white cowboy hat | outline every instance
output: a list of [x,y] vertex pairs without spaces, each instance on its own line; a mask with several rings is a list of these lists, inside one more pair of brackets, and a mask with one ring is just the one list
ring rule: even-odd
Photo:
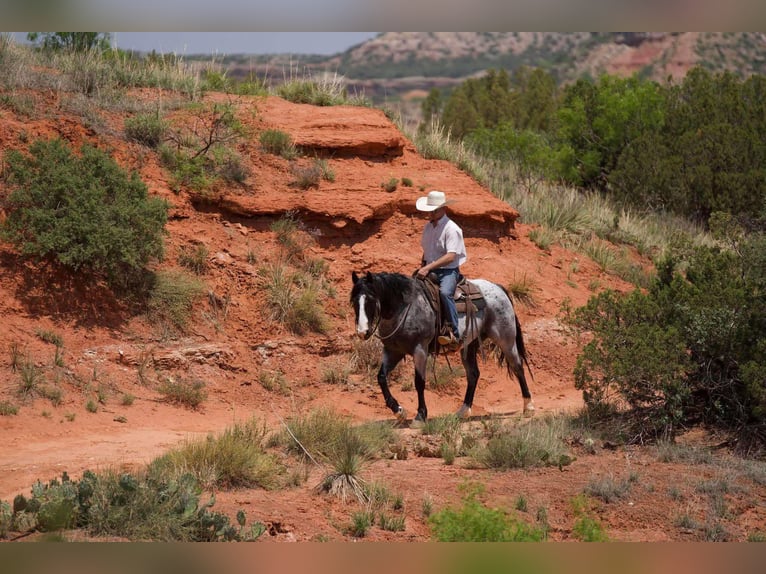
[[416,206],[417,210],[427,212],[433,211],[447,205],[453,202],[447,200],[445,194],[441,191],[434,190],[429,192],[427,196],[418,198],[416,202]]

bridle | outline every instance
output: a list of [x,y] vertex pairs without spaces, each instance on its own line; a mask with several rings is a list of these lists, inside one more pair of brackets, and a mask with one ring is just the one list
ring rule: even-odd
[[375,298],[375,318],[373,322],[374,324],[372,329],[367,330],[369,334],[365,336],[365,340],[369,339],[371,336],[375,335],[382,341],[389,339],[391,337],[398,332],[403,325],[407,317],[413,302],[410,302],[402,315],[402,317],[396,326],[391,332],[384,336],[376,332],[379,330],[379,326],[382,319],[382,316],[379,299]]

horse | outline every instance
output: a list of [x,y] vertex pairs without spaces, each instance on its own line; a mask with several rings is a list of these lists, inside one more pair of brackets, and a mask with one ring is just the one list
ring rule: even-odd
[[[376,376],[386,404],[401,422],[406,420],[408,414],[389,391],[388,376],[406,355],[413,356],[418,404],[414,424],[423,425],[428,416],[424,393],[425,389],[427,358],[438,346],[431,344],[438,333],[436,312],[429,301],[425,280],[396,273],[367,273],[362,277],[352,270],[353,285],[349,299],[355,311],[356,334],[366,340],[376,334],[383,344],[382,363]],[[509,378],[515,376],[519,383],[523,400],[523,415],[532,415],[534,410],[523,367],[524,362],[531,375],[520,324],[509,294],[502,286],[484,279],[471,279],[471,283],[480,291],[485,303],[484,308],[478,311],[471,321],[467,321],[465,313],[459,313],[459,328],[463,342],[461,358],[466,373],[467,385],[464,400],[456,414],[460,419],[470,416],[476,388],[480,373],[476,356],[483,340],[489,339],[500,351],[499,362],[505,365]]]

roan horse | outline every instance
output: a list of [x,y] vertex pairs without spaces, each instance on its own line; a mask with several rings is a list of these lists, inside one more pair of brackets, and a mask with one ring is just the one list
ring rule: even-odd
[[[427,418],[427,409],[424,395],[428,354],[434,350],[433,341],[437,333],[436,314],[429,301],[424,280],[395,273],[367,273],[362,278],[352,271],[353,285],[350,300],[355,312],[357,334],[367,339],[376,334],[383,343],[383,357],[377,378],[387,406],[401,420],[407,419],[405,411],[391,394],[388,384],[388,375],[407,354],[413,357],[418,405],[414,422],[423,423]],[[477,356],[482,341],[489,339],[499,348],[501,365],[504,361],[509,376],[515,375],[519,382],[524,403],[523,414],[531,414],[534,409],[525,376],[522,361],[528,364],[520,325],[509,295],[503,287],[484,279],[472,279],[471,283],[481,292],[486,306],[476,313],[472,321],[467,321],[465,313],[459,313],[460,333],[465,336],[461,358],[468,379],[464,402],[456,414],[460,417],[469,417],[479,376]]]

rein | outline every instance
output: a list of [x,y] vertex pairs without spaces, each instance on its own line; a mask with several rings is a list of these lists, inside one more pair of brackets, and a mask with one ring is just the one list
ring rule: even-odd
[[[408,315],[409,311],[412,306],[412,301],[407,306],[407,307],[400,320],[396,327],[387,335],[383,336],[378,333],[376,336],[382,341],[387,339],[391,337],[398,332],[403,325]],[[373,335],[379,330],[379,326],[382,318],[379,300],[376,299],[376,318],[375,325],[372,331]]]

